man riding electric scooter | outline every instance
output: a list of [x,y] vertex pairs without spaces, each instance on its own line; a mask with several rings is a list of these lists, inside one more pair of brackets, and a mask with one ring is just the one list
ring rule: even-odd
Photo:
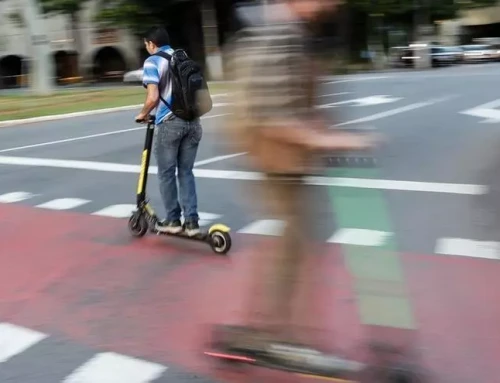
[[[160,191],[166,212],[166,221],[157,223],[156,231],[178,235],[184,230],[190,236],[196,236],[201,231],[198,224],[197,197],[196,186],[193,168],[202,134],[202,129],[199,117],[196,113],[184,113],[187,115],[192,114],[189,119],[178,113],[179,107],[172,108],[180,102],[179,92],[186,91],[175,87],[182,82],[174,80],[171,69],[172,58],[177,53],[170,46],[168,33],[162,27],[153,27],[144,35],[144,44],[150,56],[144,63],[143,83],[147,90],[147,97],[141,112],[136,117],[136,121],[147,121],[149,115],[156,109],[154,150],[157,162]],[[179,204],[176,178],[178,178],[181,204]],[[200,77],[196,67],[189,75],[196,75]],[[181,105],[181,109],[190,109],[192,105]],[[184,225],[181,224],[181,212],[184,217]],[[189,59],[185,56],[186,63]]]

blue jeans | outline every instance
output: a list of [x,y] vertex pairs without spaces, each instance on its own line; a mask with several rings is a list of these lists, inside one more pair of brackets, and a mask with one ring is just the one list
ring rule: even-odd
[[[199,119],[192,121],[186,121],[174,116],[155,127],[155,144],[154,149],[158,167],[158,175],[160,190],[166,212],[166,218],[168,222],[179,220],[183,211],[185,221],[193,221],[197,222],[199,218],[197,208],[197,195],[193,168],[197,153],[198,147],[202,137],[202,129]],[[178,199],[177,184],[177,177],[179,183],[180,205]]]

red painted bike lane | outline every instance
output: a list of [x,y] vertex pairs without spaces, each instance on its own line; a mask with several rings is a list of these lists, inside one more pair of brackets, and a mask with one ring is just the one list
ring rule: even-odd
[[[259,261],[258,246],[272,246],[272,241],[250,236],[236,236],[233,249],[228,258],[215,255],[203,244],[152,236],[137,240],[128,235],[126,221],[79,214],[52,212],[14,205],[0,205],[0,321],[6,321],[51,333],[59,333],[83,343],[102,349],[119,352],[171,365],[177,365],[196,374],[212,376],[224,381],[243,382],[241,376],[219,371],[202,354],[203,346],[208,338],[209,325],[216,322],[234,323],[244,316],[243,303],[247,279],[245,271],[250,263]],[[500,322],[500,309],[495,305],[500,268],[495,261],[424,255],[404,254],[403,263],[419,328],[416,338],[424,361],[437,383],[454,383],[491,380],[500,373],[500,365],[495,362],[500,354],[500,337],[497,327]],[[359,324],[351,280],[343,264],[340,248],[334,245],[317,245],[310,251],[315,255],[306,271],[315,274],[315,284],[311,289],[310,307],[300,313],[297,325],[308,329],[307,333],[321,346],[348,356],[358,356],[369,330]],[[261,371],[262,377],[274,382],[283,376]]]

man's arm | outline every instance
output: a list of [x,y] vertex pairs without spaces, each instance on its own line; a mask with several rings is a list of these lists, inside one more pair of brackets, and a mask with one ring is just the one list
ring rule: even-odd
[[140,114],[142,116],[146,116],[150,114],[152,110],[156,107],[159,101],[159,88],[160,76],[159,71],[154,58],[151,57],[146,60],[144,64],[143,83],[146,87],[147,91],[146,99]]
[[159,92],[158,85],[153,83],[151,83],[147,85],[147,93],[145,102],[141,111],[141,115],[149,115],[151,112],[157,105],[159,101]]
[[305,128],[305,126],[314,124],[314,122],[308,122],[296,120],[290,120],[286,121],[282,121],[271,128],[264,128],[261,132],[262,136],[272,140],[284,142],[306,148],[315,151],[339,151],[362,150],[368,149],[372,147],[376,139],[370,135],[366,134],[353,134],[348,132],[334,131],[324,131],[323,129]]

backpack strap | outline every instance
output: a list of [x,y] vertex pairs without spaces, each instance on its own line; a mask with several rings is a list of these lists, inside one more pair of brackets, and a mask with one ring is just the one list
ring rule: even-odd
[[[170,66],[170,61],[172,57],[173,56],[163,51],[158,50],[153,56],[158,56],[164,58],[168,61]],[[159,97],[162,102],[172,111],[172,107],[171,106],[161,95],[161,91],[159,91]]]
[[163,51],[159,51],[155,53],[154,56],[159,56],[164,58],[168,60],[169,62],[172,56],[169,54]]

